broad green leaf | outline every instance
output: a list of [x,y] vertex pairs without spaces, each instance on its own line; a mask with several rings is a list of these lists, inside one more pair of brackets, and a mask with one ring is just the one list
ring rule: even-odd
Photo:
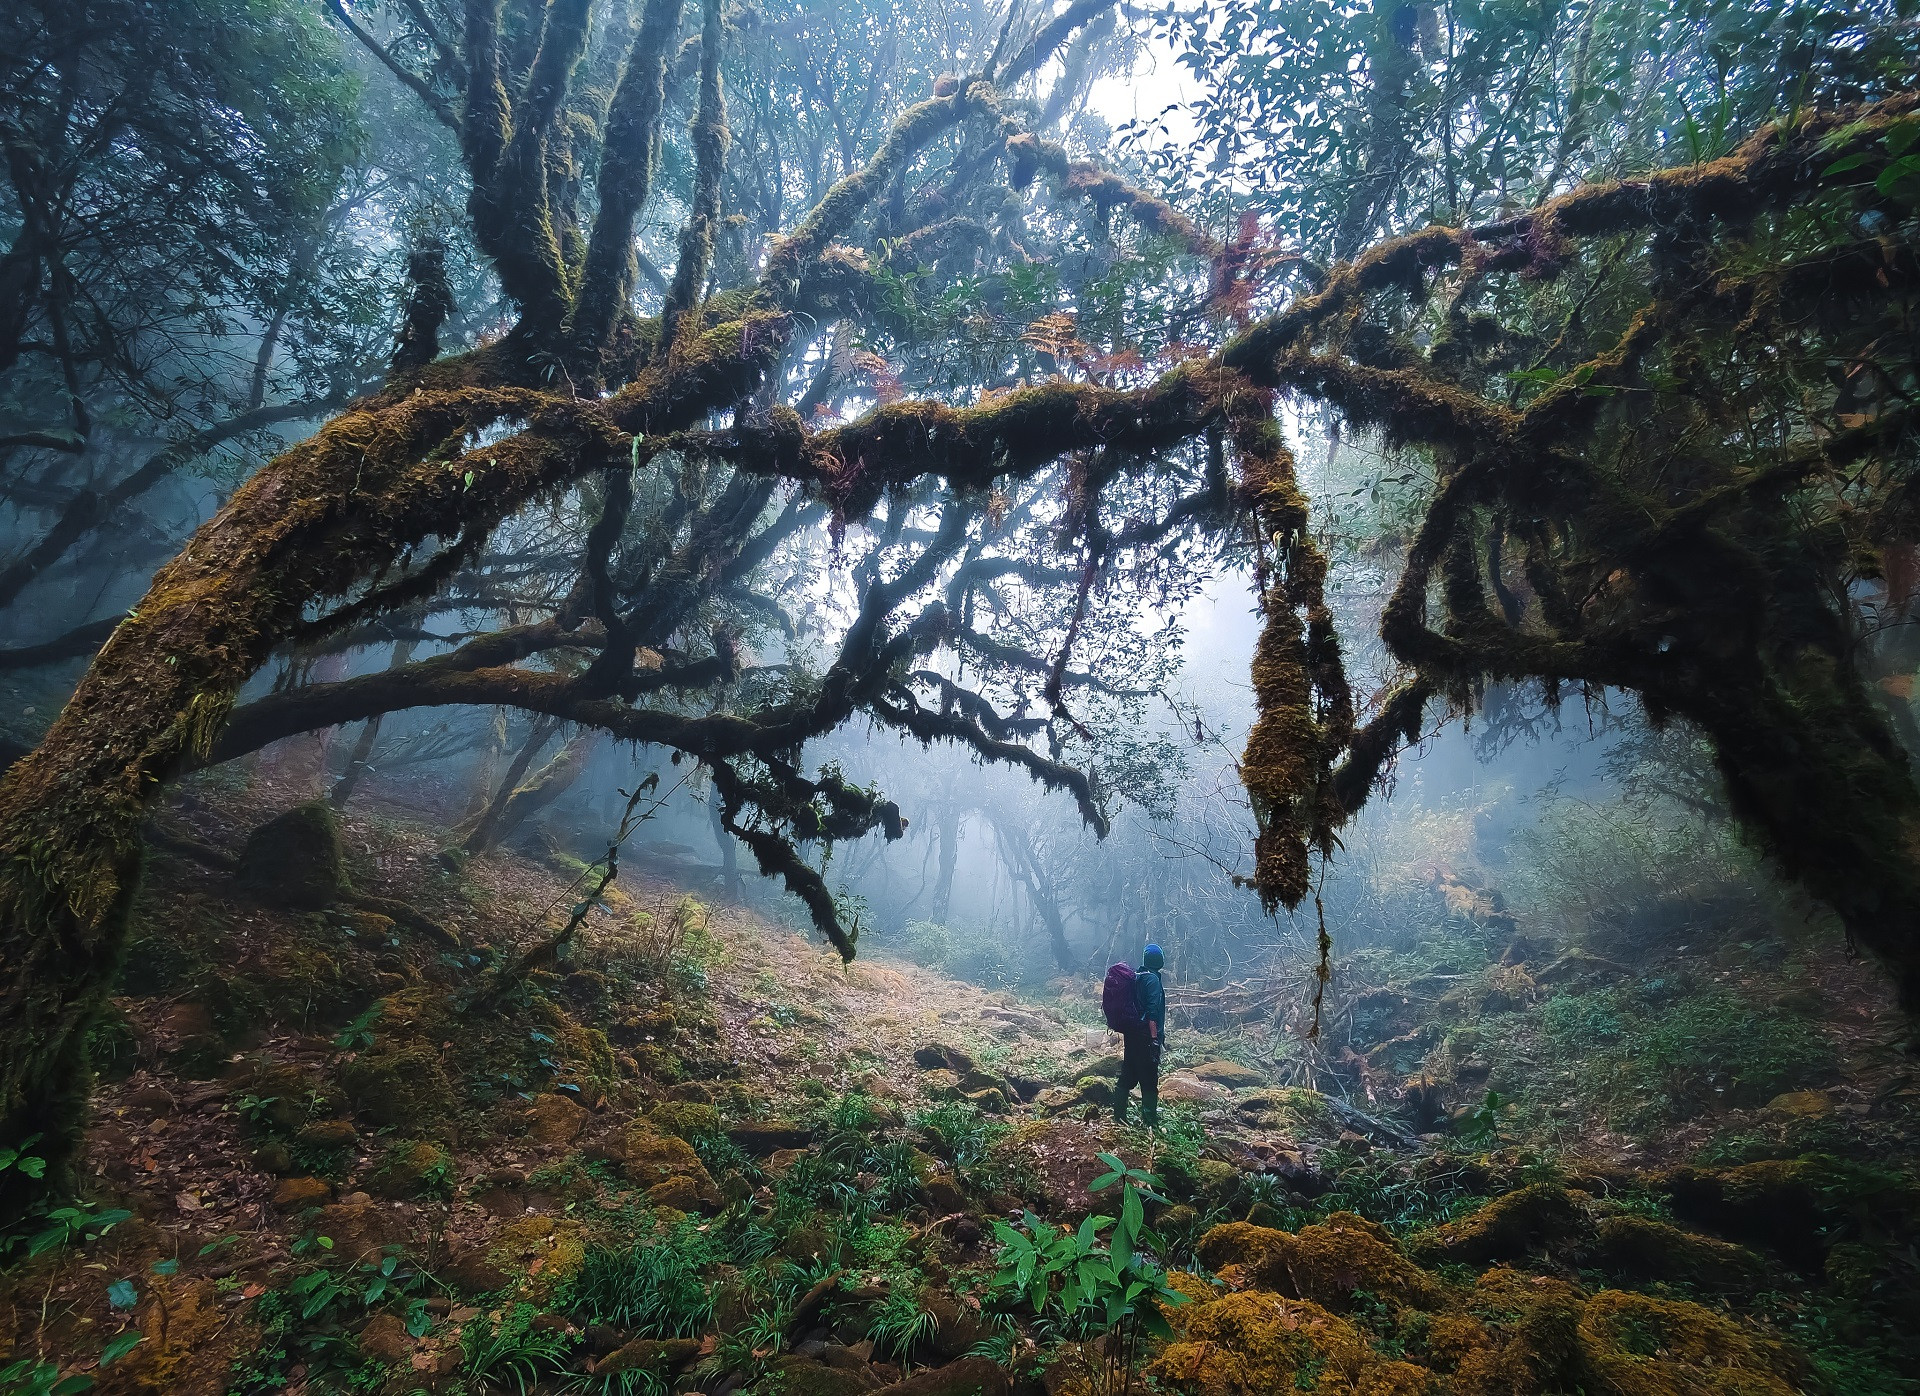
[[105,1346],[99,1361],[99,1366],[104,1367],[131,1352],[143,1339],[143,1335],[138,1329],[128,1329],[113,1336]]

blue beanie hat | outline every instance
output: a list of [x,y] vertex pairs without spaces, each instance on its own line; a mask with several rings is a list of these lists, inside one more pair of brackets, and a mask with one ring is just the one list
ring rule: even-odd
[[1157,943],[1148,943],[1145,948],[1143,959],[1143,963],[1146,968],[1152,970],[1159,970],[1164,964],[1164,955]]

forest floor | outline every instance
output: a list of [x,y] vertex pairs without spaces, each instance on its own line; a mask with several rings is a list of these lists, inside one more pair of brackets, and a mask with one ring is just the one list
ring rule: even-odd
[[[559,857],[449,855],[443,830],[412,815],[355,812],[340,820],[337,867],[324,815],[248,837],[294,801],[285,789],[199,782],[161,815],[115,1011],[94,1033],[98,1086],[80,1200],[10,1239],[0,1310],[0,1392],[534,1392],[1117,1396],[1124,1386],[1201,1396],[1267,1393],[1835,1393],[1920,1391],[1919,1077],[1868,971],[1833,954],[1675,952],[1633,972],[1590,950],[1532,944],[1480,889],[1445,874],[1432,936],[1347,963],[1312,1090],[1274,1044],[1271,1011],[1197,995],[1175,1013],[1159,1133],[1114,1125],[1107,1110],[1118,1062],[1089,981],[1026,999],[895,960],[840,961],[816,939],[627,874],[554,963],[523,962],[569,915],[583,869]],[[1109,1255],[1103,1238],[1132,1205],[1112,1159],[1154,1174],[1141,1261]]]

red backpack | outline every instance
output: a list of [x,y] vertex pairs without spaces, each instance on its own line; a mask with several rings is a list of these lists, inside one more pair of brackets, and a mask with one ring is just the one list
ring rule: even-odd
[[1105,975],[1102,993],[1102,1005],[1106,1021],[1110,1029],[1124,1033],[1137,1030],[1144,1025],[1136,990],[1136,972],[1128,963],[1120,962],[1110,966]]

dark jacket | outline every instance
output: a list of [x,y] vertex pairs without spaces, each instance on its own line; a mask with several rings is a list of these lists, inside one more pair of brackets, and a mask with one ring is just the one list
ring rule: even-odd
[[1135,993],[1143,1020],[1153,1023],[1158,1028],[1158,1037],[1163,1041],[1165,1036],[1165,1013],[1166,1009],[1165,992],[1160,973],[1143,967],[1136,970]]

